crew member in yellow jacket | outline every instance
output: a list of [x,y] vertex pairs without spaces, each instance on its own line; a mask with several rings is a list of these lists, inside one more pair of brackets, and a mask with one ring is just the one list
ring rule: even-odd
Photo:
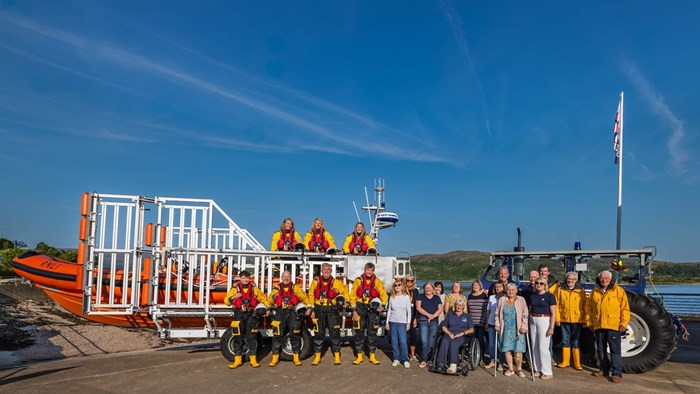
[[377,332],[380,326],[380,322],[379,313],[383,311],[383,306],[387,304],[388,300],[388,296],[380,279],[374,274],[375,265],[369,261],[364,268],[364,273],[354,281],[350,295],[350,303],[353,310],[353,327],[355,331],[355,348],[357,357],[353,364],[357,365],[363,362],[363,356],[365,341],[366,337],[369,350],[369,361],[373,364],[380,364],[375,355],[376,348]]
[[342,280],[336,279],[332,276],[332,266],[328,262],[321,265],[321,276],[313,280],[308,291],[308,298],[310,303],[313,307],[312,317],[315,332],[313,348],[315,353],[315,357],[312,363],[313,366],[320,364],[326,328],[330,331],[331,349],[334,355],[334,365],[340,365],[340,352],[341,348],[340,335],[340,328],[341,321],[338,310],[345,307],[349,301],[349,298],[346,287]]
[[294,223],[291,218],[285,218],[282,223],[279,230],[274,233],[272,239],[270,250],[273,251],[294,251],[297,244],[302,243],[302,239],[298,232],[294,229]]
[[288,271],[284,271],[281,276],[281,281],[277,287],[273,288],[269,295],[270,302],[276,311],[272,324],[273,331],[272,350],[272,359],[268,366],[273,367],[277,365],[279,361],[279,356],[283,343],[283,339],[287,333],[291,334],[289,340],[292,348],[294,364],[298,366],[302,365],[300,360],[301,342],[301,332],[302,326],[301,319],[306,307],[309,303],[308,297],[301,287],[294,284],[291,280],[291,273]]
[[304,244],[307,249],[316,252],[324,253],[330,249],[336,249],[335,241],[331,234],[327,231],[323,222],[320,218],[315,218],[310,229],[306,234],[304,238]]
[[234,352],[234,362],[228,367],[234,369],[242,365],[242,353],[243,337],[246,337],[249,351],[250,365],[255,368],[261,366],[257,361],[257,337],[259,329],[258,318],[262,316],[256,316],[255,310],[258,305],[263,305],[268,308],[270,304],[266,296],[255,284],[250,281],[250,272],[243,270],[240,274],[240,281],[234,284],[224,298],[224,303],[228,306],[232,306],[233,310],[233,320],[231,324],[233,348]]
[[[624,289],[613,281],[611,271],[602,271],[598,276],[595,287],[591,293],[586,303],[586,324],[594,330],[595,339],[599,362],[600,370],[595,372],[593,376],[608,376],[612,368],[612,379],[613,383],[620,383],[622,376],[621,335],[626,331],[630,318],[630,309],[627,295]],[[607,351],[608,345],[610,349],[610,358],[608,358]]]
[[374,241],[366,232],[364,224],[361,222],[356,222],[355,231],[347,236],[343,245],[343,252],[346,254],[361,255],[365,255],[372,249],[376,250],[376,245]]
[[573,355],[573,368],[577,370],[582,370],[579,346],[579,339],[585,318],[586,292],[578,281],[578,277],[577,273],[572,271],[565,274],[565,282],[556,284],[556,289],[553,293],[555,297],[557,307],[556,312],[556,325],[561,327],[562,341],[562,355],[563,361],[557,366],[561,368],[569,367],[571,355]]

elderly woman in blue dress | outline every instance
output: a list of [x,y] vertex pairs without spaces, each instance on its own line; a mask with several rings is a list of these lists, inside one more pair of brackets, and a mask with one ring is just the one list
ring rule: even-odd
[[[517,288],[515,284],[511,283],[506,285],[505,296],[500,299],[496,310],[495,329],[499,335],[499,339],[498,343],[499,351],[505,353],[507,369],[504,373],[507,377],[516,374],[521,377],[527,377],[522,370],[522,356],[526,349],[526,335],[528,328],[528,310],[527,305],[524,299],[517,295]],[[515,371],[514,368],[514,358],[515,360]]]
[[438,368],[443,370],[447,362],[449,366],[446,372],[450,374],[456,373],[459,360],[459,348],[466,343],[468,335],[473,334],[474,330],[471,316],[465,311],[466,305],[462,298],[458,298],[455,302],[455,310],[449,312],[441,326],[444,334],[441,340],[437,356],[437,360]]

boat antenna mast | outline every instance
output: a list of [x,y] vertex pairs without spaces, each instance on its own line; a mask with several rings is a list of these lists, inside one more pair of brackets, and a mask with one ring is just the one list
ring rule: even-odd
[[379,178],[374,180],[375,204],[371,205],[369,201],[367,187],[365,186],[366,205],[362,207],[362,210],[368,212],[370,227],[369,236],[377,243],[378,241],[378,234],[380,229],[391,227],[395,226],[398,221],[398,214],[391,212],[386,212],[384,191],[385,193],[385,179]]

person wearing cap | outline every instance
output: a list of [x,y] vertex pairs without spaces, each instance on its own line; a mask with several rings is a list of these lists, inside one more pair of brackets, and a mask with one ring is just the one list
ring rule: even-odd
[[410,352],[410,362],[418,362],[416,354],[416,343],[418,342],[417,327],[417,314],[415,306],[415,302],[420,294],[419,290],[416,287],[415,277],[410,274],[406,276],[406,290],[411,302],[411,323],[407,333],[407,342]]
[[239,282],[233,285],[224,298],[224,303],[233,308],[233,320],[231,324],[233,343],[234,357],[234,361],[228,368],[235,369],[242,365],[243,347],[243,337],[246,337],[249,353],[250,365],[255,368],[261,366],[257,361],[257,337],[259,329],[258,318],[253,311],[261,305],[266,307],[270,306],[269,301],[265,295],[255,284],[250,281],[250,273],[244,270],[239,274],[240,278]]
[[[611,271],[601,271],[596,281],[596,285],[590,294],[586,303],[586,325],[594,331],[600,369],[592,374],[597,377],[608,377],[612,371],[611,382],[616,383],[621,383],[622,373],[621,342],[622,333],[627,330],[627,326],[630,320],[630,305],[625,290],[613,281],[613,277]],[[610,351],[608,357],[608,346]]]
[[355,226],[355,231],[348,235],[346,238],[342,248],[345,254],[361,255],[365,255],[372,252],[373,249],[376,254],[376,244],[372,238],[366,233],[364,224],[361,222],[357,222]]
[[376,365],[380,363],[375,356],[377,336],[377,331],[380,327],[380,322],[379,313],[383,311],[383,306],[388,302],[388,296],[384,288],[382,281],[374,274],[375,265],[369,261],[364,267],[364,273],[353,282],[352,290],[350,293],[350,303],[353,310],[352,318],[355,331],[355,348],[357,356],[352,364],[357,365],[363,362],[363,351],[366,339],[369,350],[369,362]]
[[302,365],[299,356],[301,348],[301,332],[302,326],[301,321],[296,309],[305,307],[309,302],[307,295],[300,286],[296,286],[291,281],[291,273],[285,270],[281,275],[281,281],[277,287],[273,288],[269,295],[269,300],[276,312],[272,324],[273,331],[272,350],[272,359],[268,366],[273,367],[277,365],[279,361],[279,355],[283,344],[283,340],[286,334],[290,334],[290,342],[293,354],[293,361],[296,366]]
[[309,303],[314,307],[313,311],[311,315],[314,326],[315,333],[313,346],[315,355],[312,365],[317,366],[321,360],[326,328],[330,331],[331,347],[334,357],[334,365],[340,365],[340,352],[341,348],[340,335],[340,328],[341,320],[338,311],[337,300],[342,299],[341,307],[345,306],[345,300],[349,299],[347,289],[342,280],[334,279],[331,274],[332,268],[331,264],[327,263],[323,263],[321,267],[321,276],[313,280],[309,289],[308,294]]
[[294,229],[294,223],[291,218],[285,218],[280,226],[280,229],[273,234],[270,250],[273,251],[294,251],[297,244],[302,244],[302,239],[298,232]]
[[326,229],[323,221],[319,218],[315,218],[310,229],[306,234],[304,238],[304,244],[307,249],[316,252],[325,253],[330,249],[336,249],[335,241],[331,234]]

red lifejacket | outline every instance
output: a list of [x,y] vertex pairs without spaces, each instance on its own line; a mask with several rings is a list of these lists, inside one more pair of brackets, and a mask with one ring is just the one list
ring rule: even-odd
[[278,241],[277,246],[278,250],[285,250],[285,246],[287,250],[293,250],[295,242],[296,244],[294,234],[296,230],[293,229],[287,232],[280,230],[280,237]]
[[294,284],[290,283],[289,287],[285,292],[284,285],[280,282],[278,291],[274,301],[278,307],[288,307],[297,305],[300,301],[296,295],[294,291]]
[[247,286],[247,291],[244,292],[242,285],[240,282],[236,286],[238,291],[242,296],[235,299],[233,303],[233,307],[238,308],[242,308],[246,310],[251,310],[255,308],[258,304],[258,300],[255,296],[254,292],[254,288],[252,282],[249,282]]
[[311,232],[311,238],[308,245],[307,245],[309,250],[317,250],[320,252],[324,252],[329,248],[329,244],[325,237],[325,230],[321,229],[317,232],[312,229]]
[[376,279],[376,275],[373,275],[369,283],[367,283],[367,279],[365,275],[366,274],[362,274],[360,278],[361,282],[356,292],[357,297],[365,299],[368,298],[375,298],[379,296],[379,292],[375,284]]
[[358,237],[356,233],[354,232],[351,234],[353,238],[349,245],[349,252],[356,254],[367,254],[368,246],[365,239],[364,235]]
[[322,300],[329,299],[331,300],[336,298],[338,294],[336,290],[333,287],[334,278],[330,277],[328,282],[324,285],[323,278],[322,276],[318,278],[318,282],[314,292],[314,298],[317,300]]

